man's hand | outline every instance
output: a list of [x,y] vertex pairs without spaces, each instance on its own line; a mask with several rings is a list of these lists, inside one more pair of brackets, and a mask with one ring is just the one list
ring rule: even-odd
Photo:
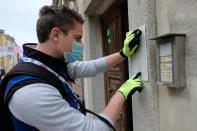
[[141,92],[143,88],[143,84],[141,80],[136,78],[138,77],[142,74],[140,73],[138,73],[124,83],[118,90],[120,92],[124,95],[124,96],[126,100],[128,96],[131,92],[131,96],[133,94],[138,90],[140,92]]
[[127,32],[126,37],[125,41],[124,39],[124,44],[123,48],[120,52],[121,55],[126,58],[134,55],[135,52],[139,46],[140,42],[140,37],[142,33],[139,29],[129,32]]

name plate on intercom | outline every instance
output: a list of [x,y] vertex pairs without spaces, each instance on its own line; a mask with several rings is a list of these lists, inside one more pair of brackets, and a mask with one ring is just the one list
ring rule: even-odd
[[159,48],[160,49],[159,54],[160,52],[159,56],[160,54],[159,58],[160,56],[160,64],[159,62],[160,68],[160,78],[162,82],[173,82],[173,76],[172,72],[173,74],[172,65],[172,48],[170,43],[166,43],[168,44],[161,44]]

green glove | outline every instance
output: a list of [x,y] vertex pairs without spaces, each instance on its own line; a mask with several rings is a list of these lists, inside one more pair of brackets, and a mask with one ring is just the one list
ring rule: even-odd
[[139,46],[140,42],[140,37],[142,33],[139,29],[129,32],[127,32],[126,37],[125,41],[124,39],[124,44],[123,48],[120,52],[121,55],[126,58],[134,55],[135,52]]
[[127,99],[129,94],[133,95],[137,90],[140,92],[141,92],[143,88],[143,84],[141,80],[136,78],[138,77],[142,74],[140,72],[136,74],[131,78],[124,83],[118,90],[120,92],[124,95],[125,99]]

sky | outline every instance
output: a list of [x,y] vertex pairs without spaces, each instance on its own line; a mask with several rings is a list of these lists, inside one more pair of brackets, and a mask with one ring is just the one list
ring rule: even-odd
[[5,30],[5,34],[8,34],[15,38],[16,43],[19,45],[21,45],[25,43],[32,42],[37,43],[36,30],[36,23],[38,16],[39,10],[42,6],[46,5],[50,5],[52,4],[52,0],[7,0],[0,0],[0,29],[1,29]]

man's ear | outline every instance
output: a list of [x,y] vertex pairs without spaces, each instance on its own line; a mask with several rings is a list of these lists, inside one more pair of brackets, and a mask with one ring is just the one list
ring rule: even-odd
[[49,35],[49,38],[56,43],[58,42],[59,32],[58,34],[59,30],[57,27],[56,27],[52,29]]

